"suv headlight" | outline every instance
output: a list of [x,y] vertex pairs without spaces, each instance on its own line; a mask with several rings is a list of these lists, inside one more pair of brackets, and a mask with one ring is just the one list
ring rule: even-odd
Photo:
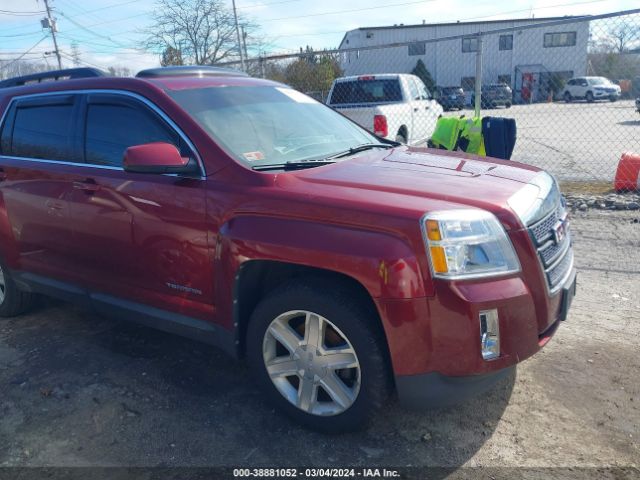
[[469,209],[467,210],[453,210],[434,212],[425,215],[422,220],[422,230],[430,260],[433,275],[440,278],[457,279],[504,275],[520,271],[520,265],[512,245],[503,227],[494,215],[487,211]]

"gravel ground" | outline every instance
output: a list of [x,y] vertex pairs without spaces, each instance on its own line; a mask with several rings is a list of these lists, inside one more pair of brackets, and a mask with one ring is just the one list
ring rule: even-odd
[[[580,283],[570,316],[545,350],[519,366],[517,373],[488,394],[457,407],[420,413],[407,412],[392,403],[365,432],[332,437],[305,431],[270,409],[253,387],[246,369],[210,347],[141,327],[99,317],[76,306],[50,300],[27,316],[0,322],[0,466],[228,466],[291,465],[342,466],[543,467],[589,467],[575,472],[572,478],[603,478],[608,476],[592,467],[640,467],[640,270],[640,212],[588,210],[572,216]],[[636,478],[640,470],[617,478]]]
[[[562,180],[613,180],[621,153],[629,151],[640,153],[640,115],[636,112],[633,99],[614,102],[598,102],[594,103],[578,102],[567,104],[561,102],[526,105],[515,105],[508,109],[501,108],[482,110],[482,116],[498,116],[516,119],[518,132],[516,145],[512,159],[537,166],[548,170]],[[446,116],[471,115],[471,109],[460,112],[446,112]]]

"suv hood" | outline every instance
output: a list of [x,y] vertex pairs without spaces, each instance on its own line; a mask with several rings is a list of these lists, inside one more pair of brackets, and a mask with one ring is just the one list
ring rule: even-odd
[[448,208],[475,207],[491,211],[510,227],[517,228],[519,224],[507,206],[507,199],[534,177],[540,170],[532,166],[489,158],[485,159],[461,153],[422,148],[399,147],[391,150],[372,151],[331,165],[299,171],[291,175],[280,175],[277,181],[279,185],[292,187],[299,182],[307,194],[337,197],[346,201],[357,201],[360,205],[367,203],[379,207],[400,208],[421,215],[429,211]]

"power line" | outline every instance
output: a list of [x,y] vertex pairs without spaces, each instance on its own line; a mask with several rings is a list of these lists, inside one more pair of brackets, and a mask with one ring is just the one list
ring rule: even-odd
[[419,4],[423,4],[435,1],[436,0],[419,0],[421,1],[405,2],[403,3],[389,4],[381,6],[363,8],[347,10],[335,11],[312,14],[296,16],[284,17],[268,19],[262,20],[261,23],[302,18],[306,18],[322,16],[339,14],[346,13],[351,13],[371,10],[382,9],[393,7]]
[[43,37],[35,44],[29,49],[18,57],[6,64],[1,67],[0,66],[0,70],[3,70],[15,63],[28,54],[34,49],[43,41],[48,37],[46,35]]
[[9,38],[22,37],[31,36],[43,33],[40,31],[36,31],[34,32],[26,33],[22,34],[4,35],[0,35],[0,38]]
[[29,16],[40,15],[46,12],[44,11],[19,11],[1,10],[0,8],[0,15],[17,16]]
[[76,26],[81,29],[96,37],[108,40],[109,41],[118,46],[122,47],[122,44],[119,43],[107,36],[99,34],[82,25],[60,11],[59,14]]

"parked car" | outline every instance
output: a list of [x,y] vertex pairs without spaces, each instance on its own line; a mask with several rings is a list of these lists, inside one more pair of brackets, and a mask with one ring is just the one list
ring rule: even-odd
[[77,302],[96,311],[216,345],[234,357],[246,359],[263,396],[301,424],[331,433],[359,428],[372,418],[395,389],[402,403],[421,407],[454,403],[486,390],[549,342],[567,313],[575,292],[576,274],[565,205],[554,177],[532,166],[396,144],[376,137],[330,108],[280,83],[248,77],[232,70],[209,67],[170,67],[141,71],[136,78],[109,78],[90,68],[36,74],[0,82],[0,141],[0,315],[7,318],[27,311],[38,293]]
[[434,100],[422,81],[417,76],[408,74],[377,74],[337,78],[333,83],[328,96],[328,105],[379,137],[396,141],[405,144],[416,144],[425,143],[434,131],[437,120],[443,111],[442,107]]
[[596,100],[609,100],[612,102],[620,98],[621,94],[621,88],[604,77],[577,77],[569,80],[565,85],[562,95],[563,99],[568,103],[574,100],[583,99],[590,103]]
[[443,108],[445,111],[457,109],[458,110],[462,110],[465,106],[465,91],[460,87],[436,87],[434,90],[434,97]]
[[[498,83],[494,84],[483,85],[481,92],[481,108],[495,108],[498,106],[503,106],[506,108],[510,108],[512,104],[512,89],[506,83]],[[472,93],[471,98],[471,106],[475,106],[475,93]]]

